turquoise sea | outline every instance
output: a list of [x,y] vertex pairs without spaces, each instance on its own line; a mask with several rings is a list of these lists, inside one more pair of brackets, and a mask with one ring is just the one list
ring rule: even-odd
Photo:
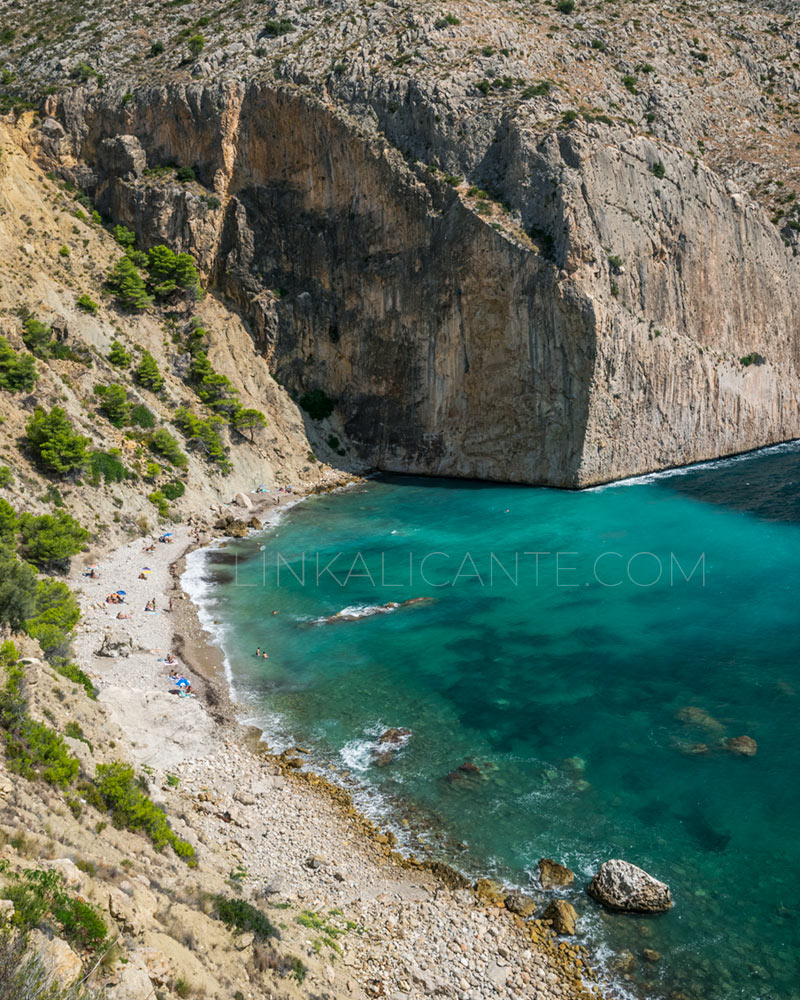
[[[388,478],[301,503],[265,532],[190,559],[187,583],[219,630],[235,691],[274,745],[313,744],[317,766],[354,785],[362,806],[399,831],[409,849],[451,859],[460,869],[535,890],[536,862],[545,855],[574,869],[577,883],[564,893],[579,911],[582,937],[624,995],[716,1000],[800,999],[800,751],[800,445],[786,445],[749,456],[577,493],[436,479]],[[605,914],[584,890],[600,862],[623,857],[670,883],[675,904],[670,914],[647,918]],[[377,739],[390,726],[411,730],[406,742],[381,758]],[[738,756],[725,748],[725,739],[745,735],[757,742],[756,756]],[[431,600],[371,615],[377,606],[421,597]],[[644,948],[660,952],[657,963],[642,958]],[[346,608],[345,620],[323,621]]]

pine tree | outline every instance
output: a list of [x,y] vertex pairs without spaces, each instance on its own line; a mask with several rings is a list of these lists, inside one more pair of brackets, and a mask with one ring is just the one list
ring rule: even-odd
[[86,463],[88,457],[86,448],[89,443],[89,439],[75,432],[63,408],[55,407],[48,413],[38,406],[26,426],[27,440],[39,464],[47,471],[63,475],[81,469]]
[[131,360],[131,356],[117,339],[112,341],[108,359],[110,363],[118,367],[129,367]]
[[155,358],[147,351],[145,351],[140,362],[135,371],[136,379],[138,383],[154,392],[160,391],[164,385],[164,379],[160,372]]
[[232,415],[231,422],[234,429],[243,434],[246,429],[250,431],[250,440],[254,441],[254,430],[266,427],[266,419],[260,411],[250,408],[241,408]]
[[99,407],[100,412],[115,426],[121,427],[128,422],[131,407],[128,401],[126,391],[122,385],[112,384],[104,388]]
[[152,298],[148,295],[146,286],[134,263],[126,255],[116,263],[107,276],[107,283],[110,289],[115,292],[119,304],[125,309],[133,312],[140,311],[148,307],[152,302]]

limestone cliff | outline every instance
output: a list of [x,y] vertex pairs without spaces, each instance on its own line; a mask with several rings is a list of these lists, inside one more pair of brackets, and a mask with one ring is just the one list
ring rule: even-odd
[[[164,240],[193,251],[212,285],[239,305],[276,378],[296,395],[319,388],[336,400],[343,427],[361,460],[380,469],[576,487],[741,451],[800,435],[797,225],[783,180],[755,183],[773,162],[790,184],[798,169],[796,146],[790,140],[796,105],[786,104],[798,81],[795,25],[755,7],[734,31],[728,18],[714,21],[700,40],[676,4],[636,7],[644,19],[615,24],[586,5],[549,26],[510,7],[462,2],[446,18],[420,5],[378,4],[367,12],[349,5],[271,8],[267,28],[248,4],[197,21],[210,37],[201,57],[174,66],[130,34],[124,87],[108,46],[101,44],[90,55],[111,77],[100,86],[81,63],[71,77],[89,81],[47,97],[38,148],[49,165],[88,190],[101,212],[136,229],[143,246]],[[23,55],[19,64],[33,80],[64,72],[65,62],[36,68]],[[196,181],[178,183],[174,166],[193,167]],[[774,95],[783,119],[773,122],[766,104]],[[153,27],[172,26],[173,14],[163,13]],[[77,54],[65,37],[57,50]]]
[[[50,152],[75,169],[102,211],[136,228],[144,244],[167,240],[192,250],[216,285],[243,308],[279,381],[300,392],[320,387],[337,400],[346,431],[365,461],[386,470],[577,486],[742,450],[800,435],[797,263],[759,207],[684,154],[612,126],[581,123],[540,136],[509,128],[502,157],[523,229],[474,212],[465,184],[454,187],[373,140],[320,102],[293,89],[256,84],[190,85],[140,89],[124,107],[102,94],[70,93],[52,109],[67,131],[51,126]],[[168,163],[191,163],[207,192],[153,179],[153,169]],[[749,354],[764,363],[742,365]]]

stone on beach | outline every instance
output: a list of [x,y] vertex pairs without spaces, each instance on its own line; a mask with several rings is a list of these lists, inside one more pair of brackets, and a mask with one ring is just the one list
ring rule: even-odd
[[96,655],[106,657],[129,657],[134,648],[133,638],[126,632],[121,630],[109,628],[105,633],[100,648],[96,651]]
[[653,913],[668,911],[673,905],[669,887],[640,868],[621,859],[611,859],[603,864],[591,882],[588,891],[596,900],[611,910],[635,913]]

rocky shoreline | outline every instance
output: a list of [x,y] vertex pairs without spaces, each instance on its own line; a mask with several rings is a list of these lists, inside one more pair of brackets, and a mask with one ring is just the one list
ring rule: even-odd
[[[335,912],[360,932],[345,935],[322,968],[326,987],[335,996],[413,1000],[437,994],[465,999],[532,996],[548,1000],[602,995],[581,946],[555,936],[551,926],[564,930],[555,911],[537,921],[523,905],[507,909],[500,887],[481,879],[476,892],[460,874],[440,863],[426,863],[397,854],[393,836],[358,813],[345,789],[301,767],[307,758],[299,752],[271,753],[255,728],[239,725],[226,681],[221,652],[202,626],[195,607],[181,588],[181,575],[190,549],[211,543],[225,520],[215,508],[175,529],[173,540],[139,556],[140,540],[95,559],[99,579],[82,582],[83,623],[75,651],[100,688],[99,699],[128,739],[130,757],[164,787],[168,774],[180,775],[179,791],[166,796],[169,806],[179,797],[177,831],[198,849],[203,864],[239,874],[243,890],[307,912]],[[124,589],[132,618],[120,621],[96,595],[110,588]],[[187,676],[196,697],[170,697],[168,675],[172,669]],[[130,642],[112,643],[127,655],[101,658],[96,653],[108,632],[125,632]],[[272,500],[300,499],[297,494],[275,494],[245,513],[260,520],[276,506]],[[143,581],[134,575],[139,560],[149,568]],[[139,609],[154,598],[159,612],[153,615]],[[179,660],[176,668],[163,663],[167,653]]]

